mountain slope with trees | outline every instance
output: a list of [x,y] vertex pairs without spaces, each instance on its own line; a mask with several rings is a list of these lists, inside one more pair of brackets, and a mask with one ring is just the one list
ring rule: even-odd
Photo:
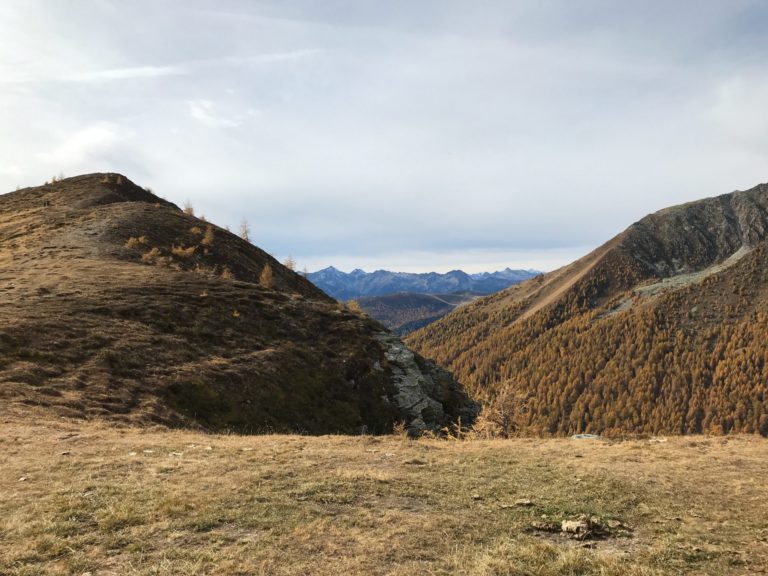
[[596,433],[768,433],[768,184],[663,210],[640,220],[600,248],[572,264],[463,307],[408,337],[408,344],[452,370],[485,404],[482,425],[498,434],[525,433],[547,434]]

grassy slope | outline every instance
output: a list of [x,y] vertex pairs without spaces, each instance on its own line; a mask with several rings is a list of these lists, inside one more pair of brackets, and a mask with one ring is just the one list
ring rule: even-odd
[[[0,575],[84,574],[114,575],[271,574],[395,574],[540,575],[741,574],[768,566],[768,444],[754,437],[670,438],[667,443],[644,440],[621,442],[525,439],[465,442],[364,437],[226,436],[65,421],[37,421],[12,414],[4,417],[0,437]],[[597,541],[591,549],[561,536],[532,533],[527,528],[544,514],[555,521],[582,513],[629,523],[633,535]],[[532,507],[506,506],[521,498],[532,499]]]
[[[385,432],[404,416],[389,399],[396,393],[383,350],[375,337],[384,331],[380,324],[344,309],[301,276],[283,266],[265,252],[225,230],[187,214],[117,174],[91,174],[0,196],[0,402],[47,407],[50,413],[66,416],[100,417],[124,421],[196,426],[219,430],[321,433]],[[274,277],[269,287],[260,286],[260,275],[268,264]]]

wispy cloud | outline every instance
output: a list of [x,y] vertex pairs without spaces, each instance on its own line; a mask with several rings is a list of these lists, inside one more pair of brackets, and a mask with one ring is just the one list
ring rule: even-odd
[[281,52],[276,52],[259,54],[248,56],[224,58],[221,62],[233,65],[254,64],[266,64],[302,60],[319,54],[322,50],[311,48],[313,49],[303,49]]
[[99,122],[88,126],[76,132],[51,151],[39,154],[39,159],[48,163],[64,167],[80,165],[87,160],[111,150],[120,141],[118,125],[110,122]]
[[187,101],[189,109],[190,116],[199,122],[209,127],[216,128],[236,128],[244,122],[240,116],[227,117],[216,112],[216,106],[212,101],[204,99],[199,99]]
[[137,79],[147,79],[188,74],[189,70],[182,66],[142,66],[138,67],[116,68],[80,73],[62,78],[62,80],[76,82],[104,82]]
[[29,84],[58,83],[102,83],[131,80],[152,79],[190,74],[191,70],[183,66],[140,66],[136,67],[113,68],[81,72],[61,73],[47,73],[43,72],[35,73],[16,73],[6,74],[0,77],[0,84],[22,85]]

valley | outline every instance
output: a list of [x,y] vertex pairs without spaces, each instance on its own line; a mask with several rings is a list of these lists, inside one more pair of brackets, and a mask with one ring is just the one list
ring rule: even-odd
[[480,298],[480,294],[463,292],[445,294],[433,294],[399,293],[381,296],[360,298],[356,300],[363,312],[381,323],[386,327],[401,336],[408,334],[433,322],[453,311],[458,307]]

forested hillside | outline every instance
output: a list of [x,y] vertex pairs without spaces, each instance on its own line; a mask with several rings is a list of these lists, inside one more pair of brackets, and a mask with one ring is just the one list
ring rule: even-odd
[[768,185],[664,210],[640,221],[602,247],[571,265],[461,308],[409,337],[407,341],[422,353],[449,367],[485,402],[484,425],[497,433],[567,434],[581,432],[614,433],[768,433],[768,247],[765,242],[768,219]]

